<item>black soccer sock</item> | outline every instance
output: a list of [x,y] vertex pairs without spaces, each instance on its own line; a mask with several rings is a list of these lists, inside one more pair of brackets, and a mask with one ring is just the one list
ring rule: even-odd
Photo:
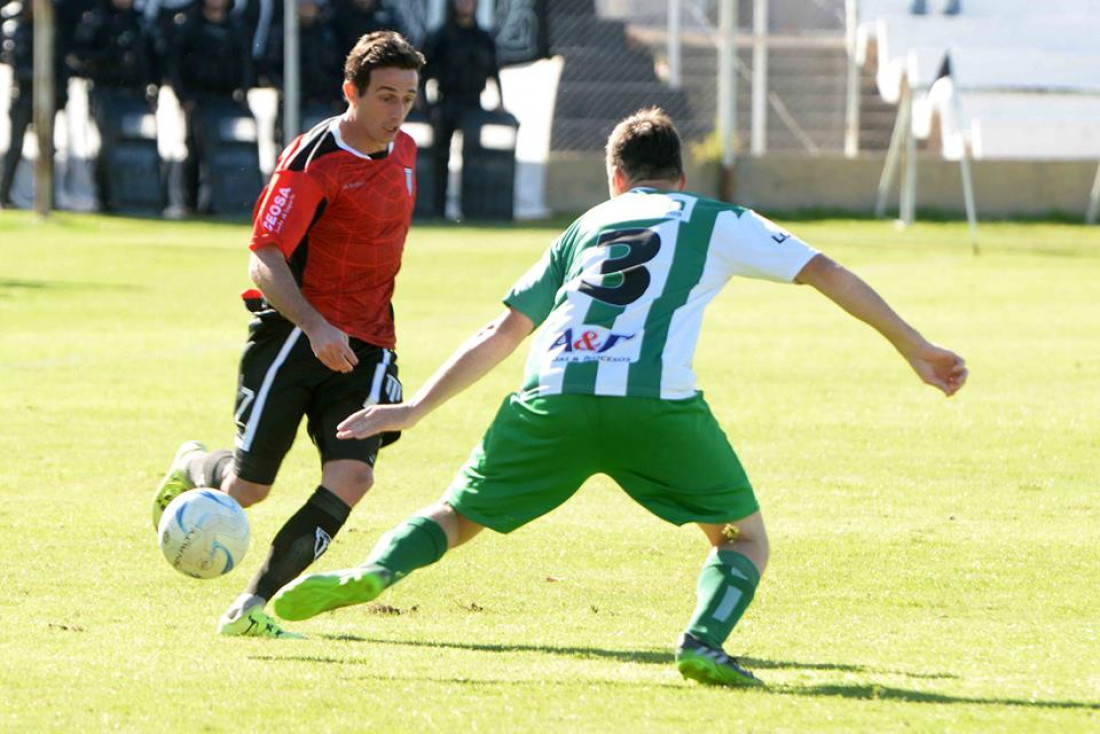
[[272,542],[268,557],[245,591],[269,601],[279,589],[297,577],[327,550],[329,544],[348,518],[352,508],[328,489],[320,485],[310,498],[282,527]]

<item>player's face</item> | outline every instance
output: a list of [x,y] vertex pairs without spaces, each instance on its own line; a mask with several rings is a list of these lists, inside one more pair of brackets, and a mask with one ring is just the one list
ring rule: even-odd
[[[419,79],[418,72],[414,70],[388,67],[372,70],[369,86],[363,94],[352,101],[354,125],[366,144],[372,146],[372,152],[383,148],[393,141],[416,99]],[[354,95],[354,85],[349,91]]]

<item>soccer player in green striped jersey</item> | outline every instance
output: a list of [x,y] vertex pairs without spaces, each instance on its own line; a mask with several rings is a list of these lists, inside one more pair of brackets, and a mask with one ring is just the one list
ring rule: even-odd
[[860,278],[763,217],[747,209],[686,192],[678,135],[672,121],[659,109],[647,109],[619,122],[607,142],[607,167],[611,197],[576,220],[505,296],[505,312],[464,343],[407,404],[366,407],[340,424],[337,436],[348,440],[410,428],[445,401],[463,391],[511,354],[535,330],[522,389],[506,397],[487,432],[440,501],[386,533],[361,567],[304,576],[283,588],[274,599],[275,612],[286,619],[306,619],[326,610],[370,601],[407,574],[430,564],[486,527],[505,534],[558,507],[595,473],[607,474],[648,511],[674,524],[697,523],[711,548],[697,583],[698,604],[676,647],[677,666],[684,677],[720,685],[760,685],[759,680],[723,651],[723,644],[752,600],[768,560],[769,546],[757,500],[740,462],[696,386],[692,363],[704,309],[733,275],[809,285],[885,336],[924,381],[950,397],[964,385],[968,373],[961,356],[927,341]]

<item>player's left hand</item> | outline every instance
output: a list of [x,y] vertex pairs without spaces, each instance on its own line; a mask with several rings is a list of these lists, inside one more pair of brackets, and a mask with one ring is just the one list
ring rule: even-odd
[[910,364],[924,382],[939,389],[949,398],[965,385],[968,373],[963,357],[949,350],[927,342],[912,353],[906,356]]
[[358,358],[350,345],[349,338],[345,333],[326,322],[321,323],[312,327],[306,332],[315,355],[325,366],[334,371],[344,373],[350,373],[358,363]]
[[374,405],[353,413],[338,425],[336,436],[340,439],[363,439],[381,433],[398,431],[412,427],[418,421],[413,406],[409,404],[397,404],[395,405]]

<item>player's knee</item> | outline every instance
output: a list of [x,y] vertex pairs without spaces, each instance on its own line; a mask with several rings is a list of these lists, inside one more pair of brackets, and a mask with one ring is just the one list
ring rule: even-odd
[[703,525],[703,529],[713,547],[722,550],[730,550],[748,557],[762,574],[770,557],[770,545],[762,517],[758,512],[740,521],[723,525]]
[[750,557],[761,573],[764,571],[770,556],[770,542],[762,521],[742,529],[742,535],[739,541],[743,553]]
[[322,484],[352,507],[372,488],[374,482],[373,470],[369,465],[362,462],[343,462],[327,466],[323,471]]
[[374,481],[373,469],[367,465],[359,468],[354,469],[348,474],[347,481],[350,485],[350,488],[362,495],[369,491],[373,487]]

